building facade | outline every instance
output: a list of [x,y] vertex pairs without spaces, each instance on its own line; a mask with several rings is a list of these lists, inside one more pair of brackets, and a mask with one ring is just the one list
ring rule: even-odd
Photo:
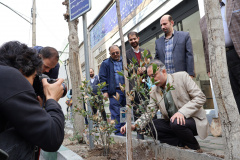
[[[201,7],[199,7],[199,0],[120,0],[120,8],[122,17],[123,31],[126,49],[130,48],[127,37],[127,33],[130,31],[138,31],[140,38],[140,46],[151,51],[153,57],[155,57],[155,40],[159,38],[163,35],[160,24],[161,15],[168,14],[172,15],[174,22],[174,29],[178,31],[184,31],[189,32],[192,40],[194,58],[195,76],[194,80],[199,86],[207,97],[207,101],[203,108],[208,109],[214,109],[209,79],[207,75],[203,49],[202,37],[199,24]],[[112,0],[88,28],[89,34],[90,67],[94,69],[96,75],[98,72],[102,61],[110,56],[108,49],[112,44],[115,44],[121,46],[120,38],[118,30],[117,21],[116,5]],[[83,44],[80,48],[80,62],[84,76],[84,55]]]

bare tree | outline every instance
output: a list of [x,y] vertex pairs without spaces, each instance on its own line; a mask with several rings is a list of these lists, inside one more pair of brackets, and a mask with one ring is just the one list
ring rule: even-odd
[[[80,86],[82,85],[81,78],[79,60],[78,62],[79,48],[78,29],[78,19],[76,19],[72,21],[69,20],[69,2],[70,1],[66,0],[63,3],[63,5],[66,5],[67,9],[66,15],[65,13],[64,15],[65,19],[68,23],[69,29],[69,35],[68,39],[69,43],[69,65],[70,75],[72,86],[72,94],[73,106],[77,106],[77,108],[81,109],[83,108],[83,104],[79,102],[78,97],[79,95],[80,97]],[[80,134],[81,136],[83,135],[84,125],[84,117],[74,112],[74,134]]]
[[232,159],[240,159],[240,154],[239,150],[240,146],[240,129],[239,114],[238,110],[231,88],[229,79],[229,75],[227,67],[225,46],[224,33],[223,27],[222,18],[219,5],[219,0],[204,0],[205,14],[208,31],[208,43],[210,68],[213,85],[214,90],[217,102],[219,109],[219,116],[220,116],[223,133],[223,139],[225,144],[225,159],[231,160]]

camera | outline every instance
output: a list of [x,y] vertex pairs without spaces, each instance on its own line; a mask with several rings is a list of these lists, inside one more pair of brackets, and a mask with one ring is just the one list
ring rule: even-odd
[[[44,74],[40,74],[42,75],[37,75],[34,80],[33,85],[33,87],[37,96],[40,96],[43,100],[45,96],[44,94],[42,80],[44,78],[46,78],[48,83],[52,84],[56,82],[58,80],[50,78],[46,75]],[[63,98],[66,95],[67,91],[67,85],[66,87],[65,83],[62,83],[63,88],[64,92],[62,96]]]

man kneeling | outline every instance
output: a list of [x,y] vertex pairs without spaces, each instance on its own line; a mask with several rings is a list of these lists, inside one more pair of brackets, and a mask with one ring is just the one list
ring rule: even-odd
[[[150,95],[150,103],[147,108],[147,112],[141,115],[141,117],[135,121],[134,125],[132,125],[132,130],[138,129],[142,129],[149,126],[152,132],[154,137],[156,138],[155,130],[153,126],[150,122],[151,116],[156,114],[157,110],[160,109],[163,119],[159,119],[153,120],[157,133],[157,137],[160,142],[175,146],[186,146],[194,150],[201,149],[195,137],[194,136],[198,135],[202,139],[206,138],[208,134],[208,123],[205,112],[203,106],[206,100],[205,96],[201,90],[192,79],[186,72],[179,72],[172,74],[167,74],[164,64],[158,60],[153,60],[149,63],[158,65],[157,73],[153,73],[153,67],[154,66],[150,65],[147,70],[148,77],[154,78],[156,85],[152,89]],[[166,91],[168,90],[167,86],[168,82],[170,86],[173,86],[174,90]],[[124,126],[120,129],[122,134],[126,132],[126,126]]]

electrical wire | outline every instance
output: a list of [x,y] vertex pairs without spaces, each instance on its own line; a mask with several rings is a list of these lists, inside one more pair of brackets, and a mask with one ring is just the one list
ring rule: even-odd
[[31,22],[22,16],[23,14],[22,15],[10,7],[5,4],[1,2],[0,3],[1,4],[3,5],[18,15],[26,21],[31,24],[33,23]]

